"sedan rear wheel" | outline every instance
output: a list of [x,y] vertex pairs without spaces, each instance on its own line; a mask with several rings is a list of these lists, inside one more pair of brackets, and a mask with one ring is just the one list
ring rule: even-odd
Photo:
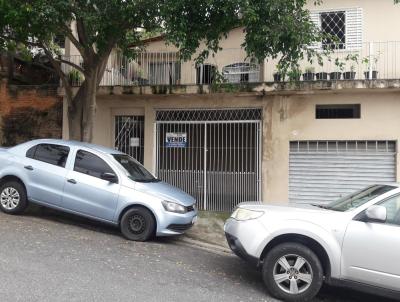
[[317,294],[321,287],[323,282],[323,270],[320,261],[313,251],[301,244],[295,243],[286,243],[277,246],[270,251],[264,260],[263,269],[263,276],[265,284],[272,295],[279,299],[287,301],[307,301],[311,299]]
[[24,211],[27,206],[27,199],[25,189],[21,183],[13,181],[4,183],[0,187],[0,209],[4,212],[10,214],[18,214]]
[[150,239],[154,235],[156,224],[152,213],[148,210],[142,207],[138,207],[136,208],[132,208],[125,212],[121,220],[120,225],[121,231],[125,238],[135,241],[146,241]]

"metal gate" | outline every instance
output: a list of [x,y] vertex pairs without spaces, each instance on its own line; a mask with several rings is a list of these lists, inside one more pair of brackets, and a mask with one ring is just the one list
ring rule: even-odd
[[157,173],[159,178],[183,190],[196,198],[198,207],[205,210],[218,211],[231,211],[238,203],[246,201],[261,201],[261,109],[249,109],[231,110],[201,110],[161,111],[157,112],[156,133],[157,149]]
[[115,148],[120,151],[130,155],[138,161],[143,164],[144,158],[144,116],[115,116],[115,131],[114,129],[115,137]]
[[296,141],[290,143],[289,176],[289,198],[290,202],[299,203],[328,203],[371,184],[395,182],[396,178],[396,141]]

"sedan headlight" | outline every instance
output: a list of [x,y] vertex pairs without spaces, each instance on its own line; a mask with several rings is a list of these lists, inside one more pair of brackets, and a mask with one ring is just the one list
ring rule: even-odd
[[162,201],[162,204],[165,210],[169,212],[171,212],[183,214],[187,212],[187,208],[184,206],[180,204],[174,202],[166,201]]
[[231,218],[232,218],[239,221],[243,221],[247,220],[256,219],[260,217],[265,213],[261,211],[259,211],[251,210],[243,208],[238,208],[232,213]]

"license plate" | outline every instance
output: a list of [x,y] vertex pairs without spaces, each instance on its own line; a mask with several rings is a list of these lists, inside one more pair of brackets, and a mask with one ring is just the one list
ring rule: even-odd
[[194,216],[196,217],[193,217],[192,222],[192,224],[195,224],[197,222],[198,218],[198,216]]

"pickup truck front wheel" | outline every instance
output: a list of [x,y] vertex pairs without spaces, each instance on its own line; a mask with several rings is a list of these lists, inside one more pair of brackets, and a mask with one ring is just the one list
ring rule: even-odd
[[20,183],[16,181],[9,181],[4,183],[0,187],[0,209],[4,212],[10,214],[19,214],[23,212],[28,205],[26,193],[24,186]]
[[264,282],[269,292],[275,297],[282,300],[292,302],[309,301],[318,293],[323,283],[323,269],[319,259],[312,250],[302,244],[296,243],[284,243],[273,248],[265,257],[262,270]]

